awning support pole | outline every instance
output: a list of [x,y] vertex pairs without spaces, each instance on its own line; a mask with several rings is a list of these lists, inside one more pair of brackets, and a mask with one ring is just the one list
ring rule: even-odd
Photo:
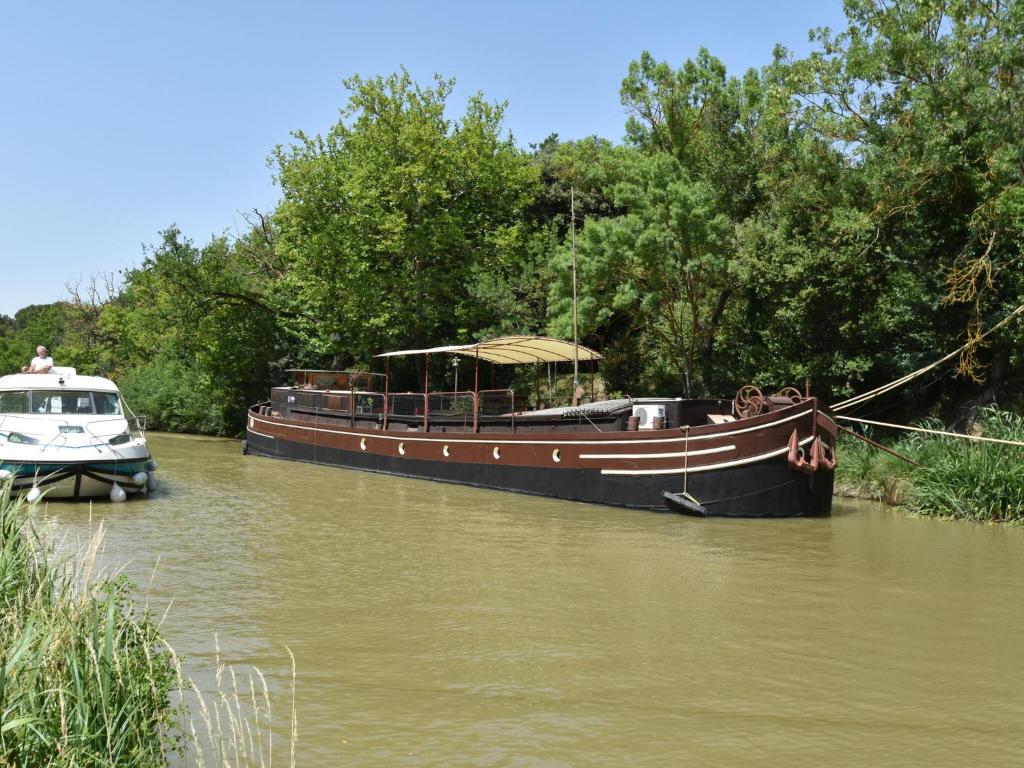
[[424,432],[429,432],[429,353],[424,356],[424,400],[423,423],[423,428]]
[[479,349],[477,348],[475,353],[474,376],[474,389],[473,422],[473,433],[478,432],[479,400]]
[[389,383],[390,361],[390,357],[385,358],[386,362],[384,402],[384,407],[383,428],[386,432],[388,428],[389,396]]

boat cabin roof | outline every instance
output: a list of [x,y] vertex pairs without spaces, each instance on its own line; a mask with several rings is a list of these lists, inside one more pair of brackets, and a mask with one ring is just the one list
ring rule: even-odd
[[[444,346],[425,349],[394,351],[381,354],[376,357],[390,357],[444,353],[475,357],[496,364],[522,364],[548,362],[571,362],[575,359],[582,361],[600,360],[603,356],[588,347],[549,337],[531,336],[524,336],[501,337],[473,344]],[[578,352],[578,357],[574,357],[574,347]]]
[[43,374],[18,373],[0,377],[0,391],[49,390],[67,389],[81,391],[118,392],[117,386],[107,378],[77,375],[75,368],[55,367],[54,372]]

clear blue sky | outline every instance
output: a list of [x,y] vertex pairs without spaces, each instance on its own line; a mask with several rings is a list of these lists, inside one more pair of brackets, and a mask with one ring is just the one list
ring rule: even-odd
[[265,160],[276,144],[289,142],[290,131],[321,132],[334,123],[347,97],[340,81],[347,76],[386,74],[406,65],[415,79],[426,83],[435,71],[458,81],[451,103],[459,113],[469,94],[481,90],[488,99],[509,101],[506,126],[524,148],[555,131],[565,140],[595,134],[618,141],[626,119],[618,100],[618,89],[629,62],[645,49],[676,66],[705,46],[735,74],[769,63],[776,42],[805,54],[810,27],[844,25],[840,0],[727,0],[723,2],[416,2],[144,2],[36,3],[0,1],[0,289],[0,314],[67,297],[66,284],[139,264],[142,244],[157,242],[159,231],[174,223],[200,244],[221,231],[237,232],[242,226],[238,211],[273,208],[278,195]]

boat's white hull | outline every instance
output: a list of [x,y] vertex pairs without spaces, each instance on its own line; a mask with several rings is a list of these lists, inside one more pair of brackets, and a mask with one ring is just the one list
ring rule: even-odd
[[143,439],[135,439],[124,445],[83,448],[49,448],[43,451],[37,446],[6,446],[0,454],[0,476],[12,476],[15,492],[26,492],[36,487],[49,498],[95,498],[108,496],[115,482],[128,494],[143,492],[148,488],[148,473],[152,470],[147,446]]

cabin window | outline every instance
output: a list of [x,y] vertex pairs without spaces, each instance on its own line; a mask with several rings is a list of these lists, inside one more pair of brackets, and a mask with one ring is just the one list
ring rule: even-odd
[[121,415],[122,411],[118,393],[61,390],[51,391],[31,391],[31,412],[39,414],[52,414]]
[[109,392],[95,392],[92,393],[95,404],[95,413],[102,415],[122,415],[122,411],[120,399],[117,393]]
[[39,414],[89,414],[93,413],[92,401],[89,392],[58,390],[60,391],[35,391],[31,392],[32,412]]
[[5,414],[23,414],[29,412],[29,402],[28,393],[24,391],[8,391],[6,392],[0,392],[0,413]]

